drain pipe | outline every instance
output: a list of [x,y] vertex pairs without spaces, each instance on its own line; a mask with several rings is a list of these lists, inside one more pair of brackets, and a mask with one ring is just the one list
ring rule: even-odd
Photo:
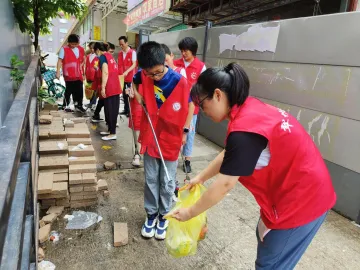
[[206,56],[208,44],[208,32],[209,30],[212,26],[212,22],[210,21],[206,21],[205,26],[205,34],[204,43],[203,58],[203,62],[207,61],[206,60]]

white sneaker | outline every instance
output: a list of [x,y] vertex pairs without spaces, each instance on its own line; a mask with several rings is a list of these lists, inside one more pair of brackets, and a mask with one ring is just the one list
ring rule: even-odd
[[104,135],[105,136],[110,135],[110,132],[106,131],[102,131],[104,132],[100,132],[100,135]]
[[139,155],[135,155],[133,159],[132,164],[133,166],[138,167],[140,166],[140,156]]
[[148,215],[145,222],[143,226],[142,225],[141,235],[146,238],[150,238],[154,237],[155,233],[155,228],[158,220],[157,219],[157,214],[153,214],[155,215]]
[[118,136],[114,135],[109,136],[111,135],[103,137],[102,136],[102,140],[106,141],[115,140],[118,138],[116,137]]
[[155,231],[155,238],[158,240],[164,240],[166,237],[166,231],[169,224],[169,221],[161,216],[159,216],[157,224]]
[[116,123],[116,127],[119,127],[119,125],[120,124]]

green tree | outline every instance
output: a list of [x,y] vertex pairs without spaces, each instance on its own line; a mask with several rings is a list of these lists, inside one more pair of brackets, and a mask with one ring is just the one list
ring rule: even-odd
[[46,34],[50,33],[49,28],[52,19],[58,17],[60,11],[64,12],[67,15],[72,15],[78,18],[82,17],[86,10],[86,6],[83,0],[12,0],[14,12],[15,17],[19,26],[20,30],[24,33],[26,32],[33,35],[34,39],[34,45],[36,49],[38,46],[38,42],[39,34]]

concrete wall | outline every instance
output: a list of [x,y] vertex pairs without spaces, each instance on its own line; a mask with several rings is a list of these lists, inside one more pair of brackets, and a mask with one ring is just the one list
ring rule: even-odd
[[126,26],[123,22],[126,16],[125,14],[121,14],[111,13],[106,19],[107,23],[106,30],[107,33],[106,40],[116,45],[118,45],[118,38],[123,35],[127,36],[126,35],[126,31],[127,27]]
[[4,120],[11,105],[13,98],[14,98],[13,85],[10,79],[10,69],[11,71],[10,60],[11,56],[15,54],[25,61],[24,69],[26,69],[30,63],[31,47],[31,41],[28,35],[25,35],[20,32],[15,24],[11,0],[2,0],[0,3],[0,36],[3,37],[3,41],[0,47],[0,80],[1,84],[0,89],[0,128]]
[[[209,43],[205,62],[207,66],[223,66],[231,62],[237,62],[244,67],[249,76],[251,84],[251,94],[269,103],[284,109],[294,115],[307,130],[320,150],[329,168],[338,197],[335,209],[352,220],[358,220],[360,205],[360,161],[357,156],[360,148],[360,55],[358,51],[360,40],[360,30],[359,26],[360,13],[355,12],[280,21],[280,29],[275,53],[269,52],[226,50],[220,54],[219,49],[219,34],[234,34],[239,35],[247,31],[251,25],[236,25],[209,29]],[[223,147],[226,131],[226,123],[215,124],[201,114],[199,120],[198,132]],[[203,35],[198,36],[200,30],[193,29],[166,34],[165,40],[163,34],[150,36],[152,40],[165,42],[175,50],[174,46],[184,35],[196,37],[198,41],[203,40]],[[267,22],[262,26],[276,26],[278,22]],[[203,42],[199,42],[199,50],[202,50]]]

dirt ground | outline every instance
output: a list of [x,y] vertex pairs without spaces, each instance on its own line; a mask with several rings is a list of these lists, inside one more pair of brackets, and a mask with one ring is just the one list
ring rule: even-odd
[[[86,230],[65,230],[66,220],[62,217],[67,213],[71,214],[72,210],[67,210],[53,225],[52,229],[61,233],[61,239],[55,244],[48,242],[45,247],[46,260],[53,262],[58,270],[143,269],[183,269],[254,269],[254,263],[256,255],[256,241],[255,230],[259,215],[259,209],[251,194],[239,184],[225,198],[220,204],[208,211],[209,231],[207,237],[199,246],[197,255],[176,260],[167,254],[165,243],[154,239],[146,240],[141,238],[140,232],[145,216],[143,205],[143,194],[144,180],[143,169],[129,169],[132,156],[131,142],[132,138],[130,131],[127,127],[127,118],[124,122],[119,121],[118,138],[117,142],[102,142],[97,132],[104,128],[104,123],[97,126],[90,125],[94,146],[99,167],[98,179],[104,179],[108,182],[110,197],[106,199],[101,196],[98,206],[86,209],[102,216],[103,220],[98,224]],[[318,234],[298,265],[296,269],[359,269],[360,261],[360,229],[348,220],[335,213],[331,212]],[[220,149],[198,135],[195,142],[193,165],[194,174],[204,168]],[[113,247],[113,222],[127,222],[129,230],[129,245],[121,247]],[[121,164],[119,171],[101,172],[101,164],[107,160]],[[185,178],[180,161],[178,169],[178,180]],[[102,149],[104,145],[113,147],[107,150]]]

